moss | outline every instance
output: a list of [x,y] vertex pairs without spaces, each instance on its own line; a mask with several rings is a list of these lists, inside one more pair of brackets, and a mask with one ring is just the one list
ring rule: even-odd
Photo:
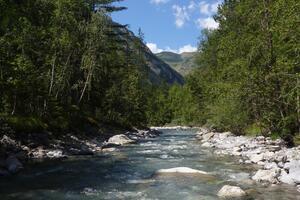
[[262,135],[263,130],[262,129],[258,124],[254,123],[255,124],[252,124],[246,127],[246,129],[244,131],[246,135],[251,136],[255,136]]
[[300,145],[300,135],[298,135],[294,137],[294,143],[296,146]]

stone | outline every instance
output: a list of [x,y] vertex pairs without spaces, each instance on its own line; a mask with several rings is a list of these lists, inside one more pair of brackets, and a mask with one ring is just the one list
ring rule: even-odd
[[7,170],[11,173],[16,173],[20,171],[20,170],[24,168],[23,167],[22,163],[14,156],[13,155],[9,156],[6,160],[6,165],[5,163]]
[[256,163],[260,162],[258,161],[263,161],[264,159],[264,154],[254,154],[251,156],[250,157],[251,162]]
[[275,153],[271,151],[266,151],[268,152],[263,153],[263,156],[264,160],[271,161],[275,160],[274,159],[274,157]]
[[207,172],[194,169],[193,169],[186,167],[176,167],[178,168],[162,169],[158,170],[157,169],[156,174],[167,173],[176,173],[191,174],[203,174],[207,175],[208,174]]
[[54,151],[50,151],[46,153],[46,156],[50,158],[60,158],[64,157],[63,152],[60,150],[52,150]]
[[206,142],[210,140],[215,134],[214,132],[210,132],[208,133],[203,135],[202,138],[202,142]]
[[269,146],[267,147],[269,151],[273,152],[281,150],[281,147],[276,145],[272,145],[274,146]]
[[280,171],[277,169],[273,169],[269,170],[258,170],[254,176],[253,175],[252,179],[258,182],[268,182],[274,184],[278,183],[278,179],[277,179],[280,174]]
[[203,147],[208,147],[206,148],[213,147],[213,146],[211,143],[207,142],[206,142],[201,145]]
[[281,170],[281,174],[279,178],[278,178],[280,182],[288,184],[295,184],[292,178],[285,170]]
[[273,169],[277,169],[278,167],[276,163],[274,162],[270,162],[272,163],[265,163],[264,168],[264,169],[268,170]]
[[113,152],[117,150],[116,148],[112,147],[110,148],[106,148],[102,149],[102,152]]
[[289,173],[289,175],[294,182],[294,183],[299,184],[300,184],[300,160],[294,160],[290,162]]
[[132,143],[135,141],[133,140],[132,140],[125,135],[123,134],[119,134],[121,135],[116,135],[110,138],[109,139],[107,143],[111,144],[122,145]]
[[241,152],[242,150],[242,148],[240,147],[234,147],[233,150],[233,152]]
[[222,198],[234,198],[246,196],[246,192],[239,187],[235,186],[225,185],[225,187],[224,185],[218,193],[218,196]]

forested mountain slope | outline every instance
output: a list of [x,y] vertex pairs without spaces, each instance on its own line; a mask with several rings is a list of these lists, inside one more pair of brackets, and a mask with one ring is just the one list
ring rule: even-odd
[[176,83],[179,84],[183,84],[184,80],[181,74],[180,74],[171,67],[168,63],[161,59],[160,60],[158,55],[153,54],[149,48],[143,43],[142,38],[139,38],[132,33],[134,32],[132,32],[126,28],[123,28],[123,30],[119,30],[124,33],[119,35],[125,35],[127,36],[126,40],[128,40],[129,44],[134,49],[133,45],[135,41],[139,43],[140,50],[142,53],[142,57],[144,57],[145,61],[145,69],[141,69],[148,73],[148,78],[151,83],[156,84],[161,84],[165,82],[165,83],[172,84]]

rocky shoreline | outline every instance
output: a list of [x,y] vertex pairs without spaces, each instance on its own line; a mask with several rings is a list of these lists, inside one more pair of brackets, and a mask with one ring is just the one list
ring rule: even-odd
[[120,134],[107,136],[99,135],[92,135],[88,137],[76,134],[69,133],[61,137],[51,137],[50,133],[36,135],[31,142],[24,142],[13,138],[8,135],[3,135],[0,139],[0,177],[15,174],[22,170],[28,161],[52,159],[65,159],[69,157],[80,156],[91,156],[99,153],[117,150],[118,147],[124,145],[137,142],[138,140],[156,137],[161,133],[157,130],[147,129],[149,130],[141,130],[127,131]]
[[239,157],[239,162],[242,164],[253,164],[258,166],[258,170],[251,176],[252,180],[265,184],[290,184],[296,186],[298,191],[300,192],[300,146],[291,148],[287,147],[284,141],[280,139],[274,140],[268,137],[260,136],[254,137],[240,136],[236,136],[229,132],[217,133],[204,128],[200,128],[200,131],[196,135],[197,139],[201,141],[201,146],[208,148],[212,148],[216,154],[223,155],[230,155]]

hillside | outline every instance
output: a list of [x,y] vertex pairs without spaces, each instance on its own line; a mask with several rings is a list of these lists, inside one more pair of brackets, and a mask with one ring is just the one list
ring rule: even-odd
[[171,52],[162,52],[157,54],[156,55],[156,56],[168,64],[178,72],[182,75],[184,76],[190,73],[193,69],[197,67],[195,63],[196,52],[186,52],[179,54]]
[[[136,50],[133,44],[137,41],[141,47],[143,54],[144,59],[145,59],[147,64],[145,70],[150,74],[148,74],[150,82],[154,84],[160,84],[164,82],[171,84],[177,83],[178,84],[182,84],[184,83],[184,79],[182,75],[173,69],[169,64],[169,63],[164,60],[159,58],[157,55],[153,54],[149,48],[138,38],[131,31],[126,28],[121,28],[124,30],[119,30],[124,33],[123,34],[119,34],[123,37],[125,35],[129,36],[125,40],[129,40],[129,46],[133,49],[131,50]],[[178,57],[181,59],[181,56]]]

